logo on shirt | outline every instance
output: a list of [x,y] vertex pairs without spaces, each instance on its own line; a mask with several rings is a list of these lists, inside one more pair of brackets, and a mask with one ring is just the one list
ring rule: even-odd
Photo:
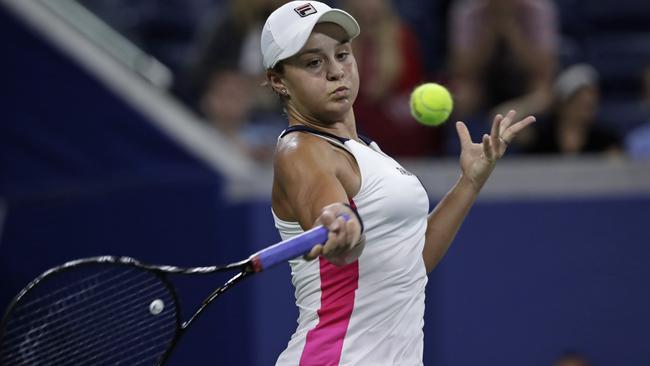
[[412,176],[415,175],[405,169],[399,166],[395,168],[403,175],[410,176]]
[[315,13],[318,11],[309,3],[307,3],[303,5],[294,9],[301,17],[305,17]]

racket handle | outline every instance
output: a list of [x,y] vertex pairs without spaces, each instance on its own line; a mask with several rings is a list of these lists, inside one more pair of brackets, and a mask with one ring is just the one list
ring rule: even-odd
[[[328,235],[328,230],[321,225],[313,228],[301,234],[261,250],[250,257],[254,272],[260,272],[268,269],[276,265],[305,254],[309,253],[314,246],[318,244],[323,244],[327,241]],[[350,219],[348,215],[341,215],[346,222]]]

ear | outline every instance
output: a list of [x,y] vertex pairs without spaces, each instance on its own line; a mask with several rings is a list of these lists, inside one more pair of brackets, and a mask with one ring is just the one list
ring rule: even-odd
[[277,71],[271,70],[267,70],[266,75],[267,81],[273,90],[275,92],[279,95],[288,96],[287,88],[281,75]]

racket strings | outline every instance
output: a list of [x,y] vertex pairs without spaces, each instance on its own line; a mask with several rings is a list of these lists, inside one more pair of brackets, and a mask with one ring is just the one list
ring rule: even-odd
[[[85,283],[89,283],[94,281],[98,278],[103,276],[107,273],[111,271],[111,268],[106,270],[86,277],[81,281],[64,286],[45,295],[28,302],[21,305],[21,310],[27,310],[32,306],[38,303],[42,303],[46,301],[50,298],[54,297],[63,292],[70,290],[72,287],[79,286]],[[126,275],[127,272],[122,272],[118,277]],[[111,279],[106,279],[107,282]]]
[[[159,340],[168,340],[173,331],[166,333],[157,332],[157,335],[152,337],[135,337],[127,342],[121,342],[109,349],[105,349],[85,359],[74,359],[71,365],[96,365],[100,359],[101,363],[112,364],[122,363],[131,364],[124,362],[132,359],[145,360],[157,360],[162,354]],[[142,347],[152,342],[154,344],[146,348]],[[152,354],[148,357],[142,356],[148,353]],[[136,341],[140,342],[133,344]],[[115,352],[119,350],[121,352]],[[153,352],[157,350],[159,352]]]
[[[37,322],[48,325],[47,332],[54,337],[66,335],[56,332],[63,329],[67,333],[74,334],[78,328],[85,329],[85,320],[95,321],[99,318],[98,313],[104,312],[104,320],[106,320],[106,314],[125,312],[130,311],[130,305],[138,303],[138,293],[131,292],[138,286],[132,286],[113,293],[113,297],[104,298],[102,297],[100,302],[97,302],[97,306],[92,307],[82,304],[77,304],[77,310],[73,312],[61,316],[54,314],[50,317],[53,321],[47,322],[48,319],[44,318],[37,319],[20,327],[13,328],[8,334],[14,333],[13,330],[18,330],[26,328]],[[96,293],[95,297],[111,290],[116,287],[122,287],[118,285],[113,286],[100,293]],[[124,293],[130,293],[129,297],[116,299]],[[141,292],[155,286],[156,282],[144,288]],[[69,324],[78,324],[78,327],[65,327]],[[103,310],[106,306],[104,305],[111,305],[108,311]],[[93,311],[87,311],[83,306],[95,310]],[[78,313],[85,313],[84,316],[78,317]],[[126,301],[135,297],[135,301]],[[148,277],[149,281],[156,278]],[[112,305],[118,303],[118,307]],[[45,327],[42,324],[40,328]],[[21,339],[16,336],[15,339]],[[12,342],[6,342],[8,345]]]
[[[54,320],[48,324],[64,323],[71,318],[80,319],[74,317],[80,313],[85,313],[87,317],[93,316],[94,312],[88,312],[89,309],[84,306],[83,302],[99,297],[107,293],[113,294],[107,298],[101,297],[101,303],[109,303],[124,293],[129,293],[140,284],[139,278],[134,276],[125,282],[119,283],[115,282],[117,277],[105,280],[102,285],[109,282],[113,284],[102,288],[102,290],[89,295],[90,290],[79,291],[63,299],[59,300],[54,303],[25,314],[21,316],[12,318],[11,324],[18,323],[22,323],[21,326],[10,327],[8,331],[5,333],[5,337],[17,332],[33,326],[34,322],[44,322],[50,319]],[[72,299],[77,299],[82,293],[87,295],[84,299],[76,303],[67,305],[69,307],[74,305],[78,308],[71,312],[66,312],[68,308],[60,305]],[[149,276],[148,278],[154,280],[149,287],[153,287],[158,283],[156,279]],[[136,285],[129,288],[122,288],[131,281]],[[54,306],[60,306],[56,311],[48,311]],[[37,314],[44,312],[46,313],[37,318]],[[22,307],[16,311],[23,314]],[[137,274],[142,277],[145,273]],[[117,287],[121,290],[114,291]],[[64,316],[58,315],[65,312]],[[117,302],[122,302],[122,298]]]
[[[64,343],[51,343],[49,346],[41,347],[39,352],[46,354],[52,349],[60,349],[59,353],[67,353],[73,346],[78,344],[91,335],[97,342],[83,344],[87,347],[95,347],[100,343],[106,343],[106,339],[102,336],[113,334],[122,334],[131,328],[146,329],[141,326],[151,322],[148,318],[134,324],[132,321],[142,315],[135,313],[143,305],[139,298],[135,298],[136,301],[126,302],[120,302],[119,308],[112,307],[105,312],[108,314],[115,314],[110,317],[104,317],[100,320],[97,320],[97,313],[103,312],[103,309],[97,309],[92,314],[88,314],[82,318],[67,317],[75,321],[73,327],[65,328],[66,323],[59,322],[59,326],[48,331],[48,336],[55,339],[66,336]],[[165,295],[165,292],[161,291],[157,293],[152,293],[147,295],[156,296]],[[125,312],[131,314],[126,317],[118,317]],[[108,328],[117,323],[117,327]],[[112,303],[106,302],[105,304],[111,305]],[[78,352],[77,348],[74,352]]]
[[[49,293],[42,297],[37,298],[15,309],[15,314],[12,319],[13,322],[21,322],[27,318],[33,318],[42,312],[47,313],[41,318],[44,319],[50,317],[65,310],[65,303],[85,293],[90,293],[93,289],[104,286],[109,283],[118,283],[117,280],[127,275],[129,272],[121,272],[116,276],[104,279],[104,280],[91,286],[87,286],[87,283],[92,282],[86,279],[73,284],[67,285],[65,287],[55,291],[57,294],[61,294],[65,290],[71,293],[64,297],[33,310],[28,309],[36,304],[43,305],[47,300],[54,298],[54,293]],[[112,289],[108,287],[103,289],[103,293]],[[52,312],[52,309],[58,307],[62,308]],[[100,273],[103,275],[111,271],[109,270]],[[69,291],[76,287],[80,289],[74,291]],[[93,281],[99,276],[94,274]],[[131,280],[136,281],[133,277]]]
[[[54,343],[53,348],[49,349],[41,349],[36,357],[39,359],[44,359],[53,362],[48,362],[48,364],[59,364],[57,356],[61,356],[67,359],[77,360],[67,350],[74,350],[76,351],[83,350],[79,357],[84,358],[88,357],[87,353],[99,347],[104,348],[108,347],[110,343],[116,341],[115,337],[130,336],[135,333],[139,334],[143,332],[147,333],[147,328],[153,328],[151,332],[160,333],[161,327],[156,328],[151,325],[149,321],[133,322],[132,319],[123,320],[131,324],[131,328],[125,328],[110,330],[102,332],[95,332],[84,335],[89,339],[93,339],[97,341],[93,343],[88,343],[83,335],[79,342],[75,343],[75,340],[68,341],[66,344],[58,344]],[[29,364],[33,364],[34,355],[28,358],[23,354],[22,360]],[[88,325],[97,329],[97,325]],[[168,332],[162,336],[165,336],[170,333],[168,328]],[[172,333],[175,327],[171,327]],[[52,344],[52,341],[45,344]],[[171,324],[174,324],[173,319]],[[73,351],[72,354],[77,353]],[[58,352],[52,353],[58,350]]]
[[[159,340],[168,340],[175,330],[175,328],[167,329],[163,327],[156,329],[152,327],[147,327],[151,330],[155,330],[155,336],[148,337],[140,336],[130,338],[126,341],[118,339],[112,343],[107,343],[105,339],[99,341],[104,345],[98,352],[90,353],[77,352],[58,355],[58,358],[48,358],[47,361],[54,365],[63,365],[67,364],[78,365],[86,365],[127,363],[125,361],[135,358],[145,360],[156,360],[162,355],[161,348],[161,344],[155,342]],[[148,343],[155,343],[146,348],[142,347]],[[118,335],[119,338],[124,337],[124,335]],[[144,355],[151,353],[148,357]],[[137,341],[138,343],[132,344]]]
[[[143,342],[144,337],[135,337],[131,338],[126,342],[119,340],[111,348],[103,347],[102,351],[93,354],[83,353],[78,350],[75,352],[66,352],[70,350],[57,352],[56,357],[34,357],[21,359],[9,360],[16,362],[2,363],[7,366],[18,365],[31,365],[45,362],[49,365],[86,365],[107,364],[118,363],[122,363],[133,358],[151,363],[162,356],[161,345],[158,343],[143,349],[143,345],[159,340],[167,340],[174,333],[175,328],[168,329],[160,328],[155,332],[156,336],[148,337]],[[141,341],[127,348],[124,348],[135,341]],[[112,345],[104,340],[98,341],[100,343]],[[148,357],[143,355],[151,353]],[[118,350],[122,350],[122,352],[115,352]],[[108,361],[118,359],[114,362]]]
[[[120,267],[117,276],[104,270],[92,276],[93,280],[78,281],[74,284],[64,286],[24,304],[31,307],[47,298],[51,300],[51,305],[35,309],[30,313],[21,309],[19,303],[16,309],[20,316],[11,320],[6,332],[0,340],[0,365],[75,364],[105,364],[107,358],[116,359],[115,363],[124,363],[123,358],[130,360],[134,358],[155,360],[159,359],[173,338],[176,328],[176,311],[173,297],[158,277],[147,271],[135,268]],[[149,308],[153,299],[160,299],[165,306],[162,312],[155,312]],[[63,298],[58,300],[53,293]],[[75,289],[76,293],[66,293]],[[51,312],[46,309],[56,309]]]
[[[176,328],[166,329],[167,333],[161,333],[161,331],[165,331],[164,327],[159,327],[156,329],[152,324],[146,325],[151,322],[147,321],[142,321],[138,323],[130,323],[130,326],[103,332],[92,332],[92,338],[95,342],[84,343],[84,348],[94,349],[99,347],[100,343],[105,349],[107,345],[114,344],[122,341],[118,338],[125,334],[129,334],[136,330],[139,331],[151,330],[158,334],[168,337]],[[51,347],[48,349],[43,349],[42,352],[45,353],[53,350],[58,352],[47,354],[47,360],[57,365],[64,360],[77,360],[77,354],[80,357],[90,357],[81,352],[79,347],[73,351],[69,351],[71,347],[67,346],[57,347]],[[121,342],[120,347],[124,346],[124,342]],[[85,336],[90,338],[90,333],[85,335]]]

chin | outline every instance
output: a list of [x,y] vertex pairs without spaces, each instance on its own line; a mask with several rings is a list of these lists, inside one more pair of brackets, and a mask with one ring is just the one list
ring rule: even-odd
[[323,111],[322,115],[324,116],[326,120],[330,121],[334,121],[334,122],[343,120],[348,114],[352,112],[352,102],[338,102],[335,104],[330,106],[330,107]]

